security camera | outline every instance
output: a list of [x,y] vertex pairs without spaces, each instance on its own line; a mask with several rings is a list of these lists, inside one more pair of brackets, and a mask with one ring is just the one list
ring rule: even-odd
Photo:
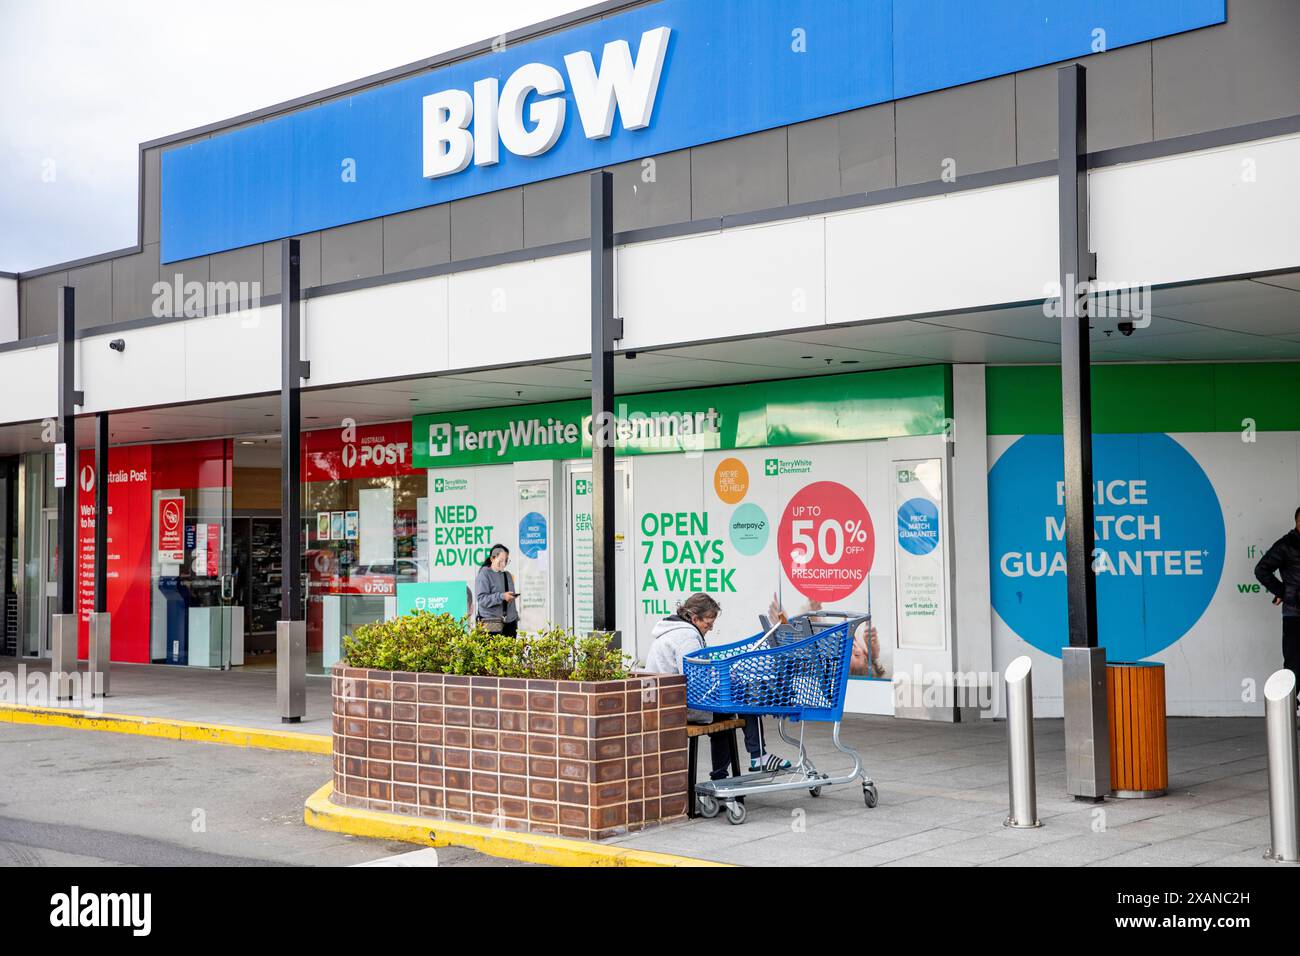
[[125,351],[125,343],[124,339],[118,338],[110,341],[109,345],[110,349],[120,353]]
[[1117,323],[1117,330],[1123,335],[1127,337],[1133,334],[1135,327],[1133,322],[1125,320]]

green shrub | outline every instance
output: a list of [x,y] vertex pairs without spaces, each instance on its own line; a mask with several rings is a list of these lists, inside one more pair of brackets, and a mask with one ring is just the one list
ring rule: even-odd
[[601,681],[627,678],[632,659],[612,646],[612,635],[600,633],[578,638],[571,630],[555,627],[536,633],[512,637],[484,632],[478,625],[469,628],[466,621],[449,615],[417,612],[404,616],[361,626],[343,640],[344,661],[348,666],[385,670],[561,680]]

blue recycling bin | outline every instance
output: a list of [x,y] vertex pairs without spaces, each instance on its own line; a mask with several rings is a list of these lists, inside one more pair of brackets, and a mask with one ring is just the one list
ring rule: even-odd
[[190,603],[190,592],[179,577],[171,576],[159,577],[158,587],[166,603],[166,654],[165,659],[168,664],[186,665],[188,661],[188,611]]

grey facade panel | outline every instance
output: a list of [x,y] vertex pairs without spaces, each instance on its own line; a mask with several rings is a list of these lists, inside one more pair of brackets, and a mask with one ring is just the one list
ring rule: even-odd
[[691,221],[691,150],[681,150],[619,164],[611,168],[614,176],[614,231],[626,231]]
[[787,139],[786,128],[777,128],[691,149],[691,175],[692,219],[717,217],[785,205],[789,202]]
[[[1086,67],[1088,120],[1088,149],[1092,151],[1149,142],[1153,139],[1152,101],[1151,44],[1143,43],[1068,62],[1082,63]],[[1016,120],[1017,162],[1023,164],[1057,159],[1057,71],[1063,63],[1016,74]]]
[[966,174],[1013,166],[1016,161],[1015,76],[1003,76],[947,90],[917,96],[896,102],[897,173],[899,186],[942,180],[946,169],[951,168],[958,178]]
[[143,181],[140,186],[143,196],[143,206],[142,245],[155,244],[160,242],[160,161],[161,149],[149,149],[144,151],[144,160]]
[[57,330],[58,302],[58,288],[68,283],[68,272],[60,272],[41,276],[21,282],[21,317],[19,334],[21,338],[55,334]]
[[837,116],[840,153],[840,195],[892,188],[898,185],[896,171],[895,120],[895,105],[891,102],[844,113]]
[[119,258],[112,261],[113,273],[113,306],[112,313],[114,322],[127,321],[152,316],[154,296],[153,286],[160,280],[159,249],[157,244],[145,245],[142,253]]
[[[210,256],[210,277],[213,282],[232,282],[249,284],[248,291],[240,295],[265,295],[264,282],[264,266],[262,245],[245,247]],[[257,283],[256,292],[252,289],[252,283]]]
[[523,249],[523,193],[521,188],[512,188],[488,194],[450,202],[451,259],[455,261]]
[[590,173],[581,173],[523,186],[523,238],[525,248],[573,240],[588,237],[590,230]]
[[1153,41],[1154,134],[1158,140],[1300,114],[1300,4],[1292,0],[1229,0],[1225,24]]
[[789,202],[793,204],[831,198],[841,195],[839,117],[831,116],[794,125],[787,128],[788,148]]
[[895,166],[894,112],[891,102],[788,127],[789,143],[789,202],[794,204],[895,187]]
[[328,284],[383,274],[383,247],[384,239],[382,219],[373,219],[325,230],[319,233],[321,274],[321,284]]
[[385,274],[415,269],[426,266],[445,264],[450,261],[450,213],[447,205],[443,204],[385,217],[383,221],[383,270]]
[[101,262],[68,271],[68,284],[76,289],[76,307],[77,327],[81,329],[106,324],[113,320],[112,290],[113,271],[111,262]]
[[[321,286],[321,240],[320,233],[310,233],[300,237],[300,282],[303,289]],[[273,241],[262,244],[264,269],[264,295],[279,294],[281,282],[281,241]]]

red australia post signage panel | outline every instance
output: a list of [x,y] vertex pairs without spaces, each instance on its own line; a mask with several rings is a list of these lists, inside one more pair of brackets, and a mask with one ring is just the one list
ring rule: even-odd
[[303,459],[303,481],[308,482],[418,474],[413,465],[410,421],[394,423],[307,432],[302,437]]
[[156,546],[159,563],[180,563],[184,561],[184,497],[163,497],[158,500],[158,511],[156,524]]
[[[113,661],[148,662],[150,658],[150,605],[151,449],[145,445],[110,449],[107,480],[109,492],[106,538],[105,568],[107,583],[105,606],[111,617],[113,630],[112,653]],[[89,616],[94,606],[95,527],[97,520],[94,495],[100,478],[95,472],[93,451],[79,451],[77,472],[79,528],[78,604],[79,608],[79,656],[87,656]]]

